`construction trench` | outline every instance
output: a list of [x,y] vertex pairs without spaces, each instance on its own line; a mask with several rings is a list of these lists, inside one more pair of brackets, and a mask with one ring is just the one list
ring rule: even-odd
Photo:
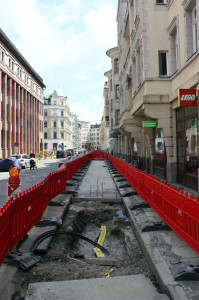
[[[0,284],[0,299],[12,300],[29,299],[40,299],[36,295],[38,287],[33,284],[51,282],[68,282],[76,280],[100,278],[127,278],[124,276],[141,275],[147,279],[158,299],[169,299],[162,291],[145,257],[133,232],[126,208],[122,201],[122,196],[128,196],[139,197],[132,189],[125,180],[107,160],[90,160],[67,182],[65,191],[50,202],[41,220],[15,248],[7,256],[3,265],[7,280]],[[77,298],[68,296],[64,299],[85,299],[87,298]],[[142,205],[137,210],[138,214],[143,210]],[[101,245],[101,249],[95,246],[97,242]],[[89,239],[87,242],[84,237]]]

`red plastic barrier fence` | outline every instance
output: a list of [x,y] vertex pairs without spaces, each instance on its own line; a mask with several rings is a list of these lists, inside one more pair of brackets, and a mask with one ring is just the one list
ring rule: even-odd
[[41,218],[50,200],[65,190],[66,178],[66,168],[50,173],[43,181],[36,185],[19,194],[9,198],[5,205],[0,209],[0,229],[1,227],[0,236],[0,264],[1,264],[5,256],[12,248]]
[[[63,168],[49,174],[46,178],[36,185],[17,195],[10,197],[0,210],[0,265],[2,264],[3,260],[6,255],[19,240],[24,237],[27,232],[40,220],[50,200],[52,199],[65,190],[66,181],[72,177],[88,160],[93,158],[92,152],[88,154],[78,158],[65,164]],[[103,157],[102,151],[98,153],[99,158]],[[98,158],[96,154],[94,158]],[[60,163],[59,167],[62,165]]]
[[133,167],[119,159],[112,156],[108,154],[108,158],[115,167],[124,177],[130,184],[133,188],[150,206],[164,221],[167,225],[189,245],[193,250],[199,254],[199,196],[195,200],[192,195],[190,196],[182,191],[173,186],[168,184],[157,178]]

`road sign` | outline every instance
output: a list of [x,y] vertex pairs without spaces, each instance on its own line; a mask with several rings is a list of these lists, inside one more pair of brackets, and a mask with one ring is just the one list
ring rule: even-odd
[[19,145],[18,141],[17,143],[16,141],[14,144],[15,147],[18,147]]

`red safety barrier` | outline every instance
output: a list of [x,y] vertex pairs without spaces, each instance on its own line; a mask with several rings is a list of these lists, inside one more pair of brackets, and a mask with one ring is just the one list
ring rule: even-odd
[[113,165],[124,177],[138,194],[154,209],[170,228],[174,230],[187,244],[199,254],[199,196],[195,199],[187,194],[155,177],[131,166],[127,163],[100,150],[95,150],[72,161],[65,163],[63,167],[57,171],[51,173],[43,180],[38,184],[19,194],[9,198],[5,205],[0,210],[0,265],[5,256],[20,239],[40,220],[50,200],[65,190],[66,181],[73,177],[78,170],[90,159],[108,159]]
[[150,206],[164,221],[173,231],[177,234],[195,251],[199,254],[199,196],[195,200],[192,195],[188,197],[188,193],[184,193],[184,191],[181,191],[175,187],[166,183],[159,179],[143,171],[137,169],[124,162],[121,160],[110,155],[108,155],[108,159],[113,165],[124,177],[138,194],[147,202]]

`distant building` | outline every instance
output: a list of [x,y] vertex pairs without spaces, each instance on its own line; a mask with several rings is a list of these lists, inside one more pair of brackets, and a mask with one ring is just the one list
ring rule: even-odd
[[0,116],[1,120],[0,127],[1,132],[0,139],[0,157],[5,158],[10,156],[15,153],[28,153],[33,152],[37,153],[41,150],[43,150],[43,91],[45,87],[42,79],[34,70],[18,50],[1,29],[0,30],[0,95],[1,99],[0,106]]
[[82,149],[90,149],[90,123],[88,122],[83,121],[79,121],[79,122],[81,126],[81,135]]
[[[110,149],[109,136],[109,104],[110,104],[108,96],[109,94],[109,83],[107,80],[104,85],[104,89],[103,93],[104,99],[104,108],[103,115],[101,120],[100,129],[100,145],[103,150],[112,150]],[[105,76],[107,76],[107,72],[106,71]]]
[[81,139],[81,125],[78,120],[78,118],[76,114],[72,114],[72,126],[73,142],[73,149],[81,149],[81,144],[82,146]]
[[101,148],[100,145],[100,125],[96,124],[97,125],[91,125],[90,128],[90,144],[91,150],[93,149],[97,149]]
[[44,150],[65,150],[73,148],[72,122],[72,116],[68,105],[67,104],[67,97],[63,93],[63,92],[59,90],[55,90],[53,94],[48,98],[44,98]]

